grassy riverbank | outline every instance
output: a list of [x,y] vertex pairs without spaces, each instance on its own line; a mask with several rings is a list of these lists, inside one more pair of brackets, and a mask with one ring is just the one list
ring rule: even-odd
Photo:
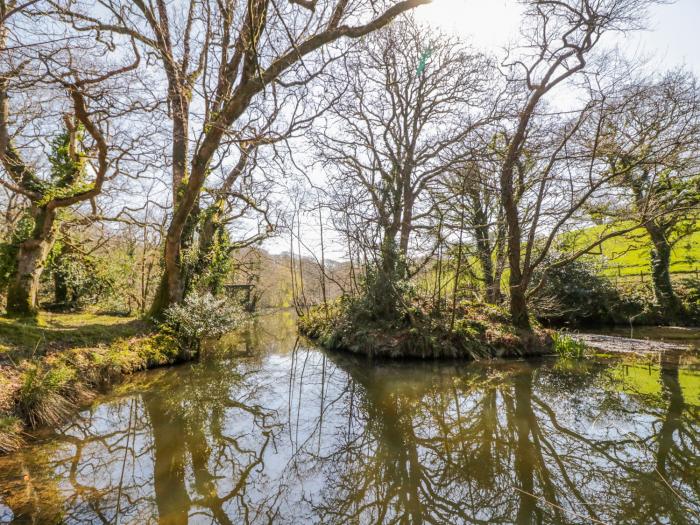
[[358,314],[352,299],[342,299],[324,306],[315,307],[299,319],[299,331],[327,349],[345,351],[379,357],[432,359],[437,358],[454,358],[487,359],[499,357],[521,357],[550,353],[552,349],[551,333],[538,327],[531,333],[515,329],[510,323],[510,319],[506,311],[497,306],[479,303],[463,302],[456,305],[454,316],[451,308],[434,309],[429,303],[414,303],[404,316],[392,323]]
[[172,337],[152,331],[147,323],[131,318],[85,314],[42,314],[35,320],[0,318],[0,453],[7,453],[20,447],[25,440],[27,430],[44,425],[57,425],[73,414],[75,407],[88,401],[98,392],[119,381],[126,375],[142,370],[176,363],[180,355],[177,343]]

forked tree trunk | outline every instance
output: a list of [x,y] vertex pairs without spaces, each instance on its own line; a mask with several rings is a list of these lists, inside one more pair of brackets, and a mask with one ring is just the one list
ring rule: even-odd
[[35,221],[35,225],[30,238],[20,244],[17,260],[17,267],[13,279],[8,288],[7,299],[7,314],[14,316],[35,316],[38,310],[38,293],[41,275],[44,269],[47,257],[53,245],[54,239],[54,229],[55,211],[51,209],[33,207],[31,213]]
[[182,256],[183,251],[190,247],[194,239],[194,235],[199,219],[199,211],[198,198],[194,202],[187,215],[175,213],[165,238],[165,250],[163,254],[163,274],[149,313],[153,319],[161,320],[165,311],[170,305],[180,303],[185,297],[191,277],[191,268],[186,267],[183,263]]
[[682,317],[683,309],[680,301],[674,292],[670,276],[671,245],[668,240],[663,229],[653,224],[647,224],[646,229],[650,236],[653,246],[651,254],[651,266],[654,291],[656,299],[663,312],[664,316],[671,322],[678,322]]

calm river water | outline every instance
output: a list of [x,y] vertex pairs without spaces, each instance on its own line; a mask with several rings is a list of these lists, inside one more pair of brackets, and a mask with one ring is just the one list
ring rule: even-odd
[[45,436],[19,454],[0,459],[0,522],[55,523],[216,523],[441,524],[484,523],[623,524],[700,523],[700,366],[697,359],[680,356],[633,361],[601,358],[575,362],[551,359],[489,363],[386,363],[326,353],[297,340],[292,315],[278,314],[258,319],[245,335],[223,341],[220,350],[197,364],[139,374],[108,396],[100,397],[73,422]]

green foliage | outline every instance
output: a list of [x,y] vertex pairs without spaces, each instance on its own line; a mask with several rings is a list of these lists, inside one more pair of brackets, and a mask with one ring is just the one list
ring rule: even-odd
[[501,307],[481,303],[461,302],[456,305],[453,325],[451,308],[439,308],[430,302],[415,299],[405,306],[403,323],[389,323],[383,320],[368,321],[367,317],[358,317],[358,298],[344,297],[325,306],[320,305],[301,317],[298,322],[300,332],[327,348],[344,350],[362,354],[393,357],[448,358],[465,357],[475,359],[487,359],[499,356],[518,356],[543,353],[551,343],[547,332],[536,328],[535,333],[520,333],[511,326],[509,314]]
[[683,279],[678,283],[677,292],[683,306],[683,310],[690,324],[700,325],[700,279]]
[[225,298],[216,298],[209,292],[202,293],[195,291],[189,294],[182,303],[171,305],[165,312],[165,320],[164,327],[176,337],[184,354],[188,356],[198,354],[203,339],[217,339],[236,328],[242,321],[244,317],[242,309],[239,305],[230,302]]
[[111,276],[107,275],[101,271],[101,266],[96,258],[73,250],[63,242],[59,240],[54,243],[47,262],[47,271],[44,275],[45,280],[52,280],[55,288],[55,306],[70,309],[74,309],[90,304],[95,304],[99,301],[107,299],[113,289]]
[[28,213],[24,213],[11,233],[10,238],[5,242],[0,243],[0,293],[5,292],[15,273],[17,268],[17,258],[19,251],[20,244],[30,237],[34,228],[34,220]]
[[[75,156],[72,155],[71,148],[71,133],[67,130],[65,130],[51,140],[51,151],[48,158],[51,165],[51,177],[54,186],[58,188],[70,187],[77,182],[84,172],[85,156],[75,148]],[[83,135],[83,130],[81,125],[76,131],[74,137],[75,143],[79,143]]]
[[[76,406],[90,399],[94,392],[119,380],[125,375],[149,368],[172,364],[183,359],[178,342],[171,334],[161,332],[143,333],[147,328],[143,324],[137,336],[123,337],[125,333],[118,324],[112,326],[111,330],[105,329],[112,337],[103,339],[107,344],[92,343],[90,347],[74,347],[82,341],[65,337],[73,343],[72,347],[44,355],[37,354],[11,365],[4,366],[0,375],[0,453],[14,450],[21,446],[23,426],[35,427],[58,424],[71,414]],[[65,321],[73,330],[65,330],[69,333],[75,333],[75,323],[83,317],[70,314],[61,314]]]
[[[624,235],[610,238],[605,240],[592,256],[597,258],[596,263],[600,264],[602,273],[606,276],[611,277],[633,275],[639,275],[640,271],[648,273],[650,266],[651,242],[646,232],[640,228]],[[676,236],[680,238],[674,246],[671,259],[671,272],[684,271],[691,271],[700,267],[700,222],[687,220],[679,223]],[[562,240],[567,249],[572,251],[586,247],[611,228],[607,225],[600,225],[570,233]],[[621,223],[617,225],[620,229],[631,227],[631,223]]]
[[[600,267],[589,260],[579,259],[566,265],[550,269],[544,277],[544,282],[534,306],[539,319],[556,324],[567,324],[576,325],[610,323],[614,322],[615,314],[614,310],[620,301],[619,293],[608,279],[602,276],[600,272]],[[542,276],[536,273],[534,282],[539,282]]]
[[40,207],[44,206],[52,200],[71,196],[89,189],[90,185],[85,182],[85,173],[86,157],[79,147],[83,136],[83,130],[80,125],[73,133],[67,129],[63,130],[50,141],[51,150],[48,157],[51,167],[50,178],[46,180],[31,178],[25,182],[27,189],[41,194],[42,198],[35,204]]
[[398,327],[405,324],[409,315],[410,304],[415,297],[415,290],[413,285],[406,276],[407,263],[397,249],[394,243],[386,243],[382,251],[381,260],[368,265],[361,283],[361,292],[349,305],[353,316],[360,322],[379,322]]
[[143,332],[147,327],[146,323],[132,317],[114,316],[85,313],[55,314],[40,312],[37,319],[13,319],[0,317],[0,358],[18,362],[31,356],[38,356],[51,351],[73,346],[95,346],[106,343],[118,338],[127,338]]
[[64,417],[68,407],[68,400],[62,395],[76,378],[76,370],[64,363],[60,362],[50,366],[43,362],[38,361],[26,363],[22,376],[22,383],[19,391],[18,404],[18,413],[33,427],[43,424],[56,424]]
[[[661,324],[668,322],[664,312],[656,302],[652,283],[648,281],[643,283],[622,281],[616,285],[600,271],[600,267],[590,260],[580,259],[562,267],[552,270],[547,273],[543,286],[534,305],[538,319],[549,324],[577,326],[609,324],[635,325]],[[676,292],[683,305],[685,316],[682,321],[686,324],[700,324],[700,282],[696,279],[684,279],[677,282]]]
[[[196,255],[196,260],[193,265],[193,288],[210,291],[215,296],[221,293],[226,280],[232,269],[231,244],[229,232],[223,225],[215,223],[213,237],[207,246],[200,246]],[[217,212],[211,208],[204,213],[203,223],[208,216]]]
[[588,348],[585,343],[576,339],[568,334],[560,332],[554,332],[552,336],[554,351],[561,357],[572,359],[582,359],[585,355]]

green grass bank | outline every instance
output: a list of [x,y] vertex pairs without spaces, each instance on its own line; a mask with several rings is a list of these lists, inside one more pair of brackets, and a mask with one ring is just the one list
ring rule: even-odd
[[176,363],[182,357],[177,342],[172,336],[155,331],[146,323],[134,318],[85,314],[51,314],[42,312],[36,320],[0,318],[0,453],[8,453],[21,447],[32,430],[44,425],[58,425],[74,414],[76,407],[89,402],[94,395],[135,372]]

